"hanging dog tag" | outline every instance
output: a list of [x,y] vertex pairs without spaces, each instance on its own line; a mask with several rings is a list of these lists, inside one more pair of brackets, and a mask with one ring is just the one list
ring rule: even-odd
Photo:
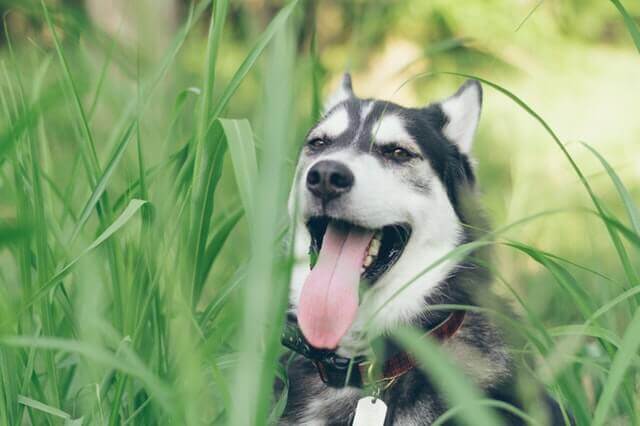
[[387,406],[381,399],[377,399],[370,396],[359,399],[357,405],[354,420],[352,426],[383,426],[385,419],[387,410]]

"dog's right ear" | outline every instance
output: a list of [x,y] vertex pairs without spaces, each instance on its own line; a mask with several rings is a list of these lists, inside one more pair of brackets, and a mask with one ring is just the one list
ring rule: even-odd
[[355,96],[352,87],[352,82],[350,73],[345,73],[342,78],[341,82],[337,89],[329,96],[324,106],[325,113],[329,111],[334,107],[340,103],[350,98]]
[[458,146],[459,150],[465,154],[469,154],[471,149],[475,132],[479,121],[482,102],[482,89],[480,83],[475,80],[468,80],[462,85],[454,95],[438,103],[446,119],[443,131],[448,140]]

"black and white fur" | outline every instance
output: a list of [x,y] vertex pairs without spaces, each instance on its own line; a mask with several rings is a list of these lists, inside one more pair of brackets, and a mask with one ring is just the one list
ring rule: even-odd
[[[363,293],[355,322],[336,350],[340,356],[351,357],[368,353],[368,337],[383,335],[399,325],[412,324],[428,329],[442,320],[444,312],[430,311],[429,307],[436,304],[477,304],[476,294],[488,291],[489,277],[485,269],[469,259],[444,262],[421,276],[389,303],[369,322],[370,317],[401,287],[433,263],[461,244],[476,238],[476,229],[485,227],[475,205],[475,177],[470,156],[474,134],[478,125],[482,101],[482,91],[479,82],[469,80],[449,99],[420,108],[406,108],[389,102],[355,97],[350,77],[346,74],[339,88],[329,100],[324,117],[308,132],[307,141],[323,138],[331,142],[320,151],[305,146],[301,152],[290,197],[290,208],[297,225],[296,255],[297,261],[291,285],[290,306],[294,318],[302,286],[309,271],[308,254],[310,239],[305,223],[311,216],[324,215],[372,229],[398,223],[408,223],[411,228],[411,237],[398,261]],[[513,366],[500,331],[482,314],[468,313],[463,326],[455,336],[443,344],[443,348],[488,396],[518,405],[515,395]],[[363,390],[355,388],[333,389],[322,383],[313,364],[307,359],[298,356],[288,368],[289,386],[288,401],[280,425],[351,425],[357,400],[363,396]],[[414,368],[384,393],[383,398],[388,407],[386,425],[428,425],[448,408],[423,373]],[[348,165],[355,178],[354,186],[348,193],[326,204],[319,203],[305,187],[305,178],[309,169],[320,160],[335,160]],[[395,146],[409,151],[413,155],[409,161],[397,162],[382,153]],[[386,344],[390,351],[397,350],[390,339]],[[507,424],[519,424],[517,419],[507,417]]]

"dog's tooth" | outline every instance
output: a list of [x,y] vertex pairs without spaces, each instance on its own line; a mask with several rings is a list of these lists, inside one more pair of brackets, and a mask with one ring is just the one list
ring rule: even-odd
[[372,256],[377,256],[379,252],[381,243],[380,240],[373,239],[370,244],[369,253]]
[[366,267],[370,266],[372,263],[373,259],[371,255],[367,255],[364,261],[363,265]]

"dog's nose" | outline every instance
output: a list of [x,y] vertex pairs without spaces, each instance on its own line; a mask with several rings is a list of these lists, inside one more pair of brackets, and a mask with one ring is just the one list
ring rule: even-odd
[[350,169],[344,164],[336,161],[324,160],[315,164],[308,172],[306,182],[308,190],[323,201],[327,201],[337,197],[344,193],[348,192],[353,187],[354,181],[354,176]]

